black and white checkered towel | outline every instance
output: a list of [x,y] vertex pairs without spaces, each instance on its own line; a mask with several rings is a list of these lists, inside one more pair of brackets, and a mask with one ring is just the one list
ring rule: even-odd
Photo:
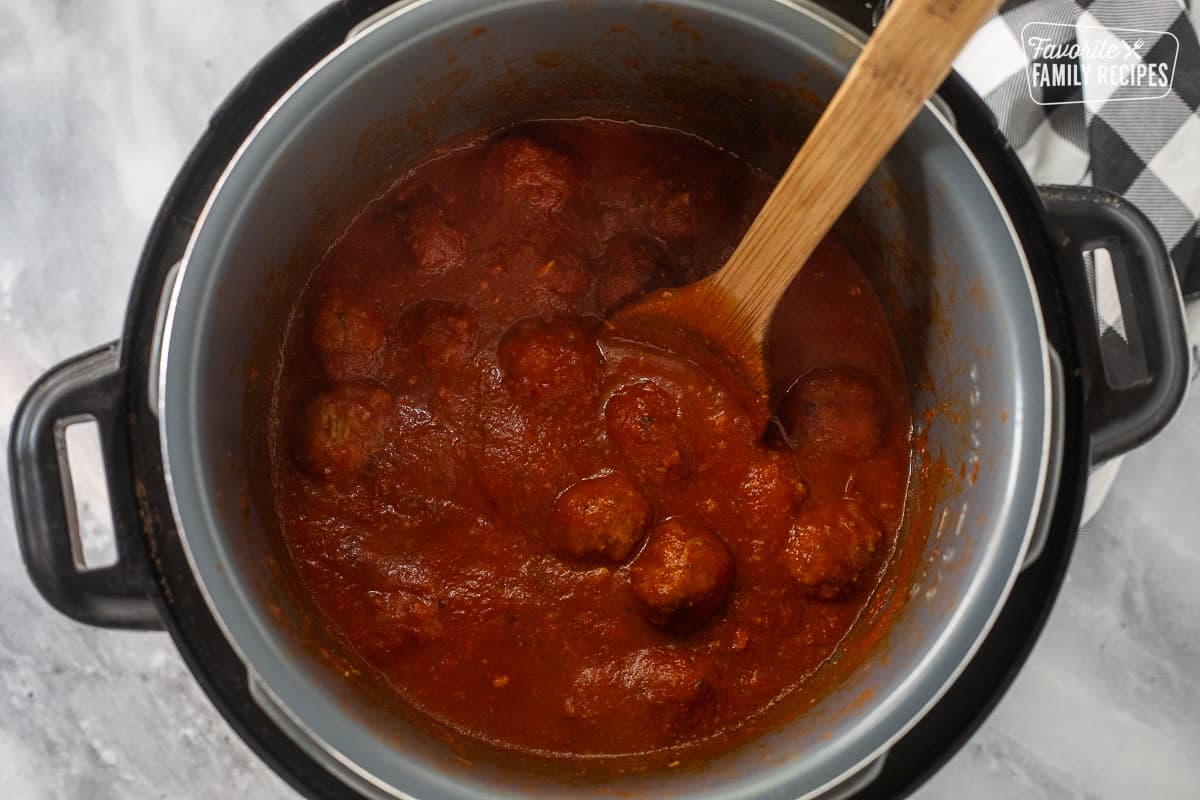
[[[1193,377],[1200,377],[1200,49],[1189,0],[1008,0],[997,15],[974,36],[954,67],[988,103],[1007,137],[1036,182],[1091,185],[1118,193],[1142,210],[1154,223],[1170,250],[1193,321]],[[1130,357],[1118,293],[1112,274],[1094,261],[1104,252],[1084,256],[1106,359],[1121,372],[1138,367]]]
[[[1119,193],[1149,216],[1168,245],[1186,293],[1200,296],[1200,47],[1189,11],[1190,0],[1011,0],[978,32],[956,63],[956,70],[985,98],[1020,158],[1037,182],[1093,185]],[[1116,70],[1133,70],[1138,63],[1156,67],[1159,72],[1142,71],[1140,85],[1123,85]],[[1163,71],[1174,81],[1169,88],[1163,85]]]

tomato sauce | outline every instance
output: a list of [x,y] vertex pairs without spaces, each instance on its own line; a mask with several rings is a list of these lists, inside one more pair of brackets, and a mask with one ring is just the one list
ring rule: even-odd
[[803,686],[846,640],[895,554],[909,471],[911,418],[905,379],[883,310],[858,265],[833,237],[822,244],[790,292],[771,344],[775,385],[785,387],[767,433],[700,355],[640,341],[603,321],[611,311],[653,289],[692,282],[721,266],[768,195],[773,182],[733,156],[685,134],[627,123],[580,120],[527,123],[438,157],[391,185],[362,210],[317,263],[289,321],[269,415],[271,484],[279,527],[302,584],[332,631],[411,707],[463,735],[512,752],[577,761],[690,751],[736,744],[766,711]]

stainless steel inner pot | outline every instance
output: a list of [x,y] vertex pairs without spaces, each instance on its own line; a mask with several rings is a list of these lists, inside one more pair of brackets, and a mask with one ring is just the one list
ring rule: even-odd
[[1053,421],[1054,372],[1029,269],[1005,210],[946,115],[928,105],[855,203],[845,232],[889,309],[909,371],[918,424],[927,427],[928,455],[964,479],[948,483],[935,508],[922,574],[885,644],[850,679],[791,723],[697,768],[566,786],[554,776],[478,760],[466,767],[444,740],[385,716],[291,633],[302,611],[278,587],[268,509],[242,510],[246,488],[256,481],[244,414],[245,372],[267,309],[288,288],[287,267],[303,237],[374,176],[415,163],[437,143],[517,119],[598,113],[691,129],[773,170],[796,148],[820,100],[830,97],[862,43],[824,12],[800,0],[676,0],[669,5],[623,0],[420,0],[401,4],[362,27],[285,95],[246,141],[209,198],[169,298],[155,393],[171,503],[195,573],[213,611],[251,673],[255,697],[309,753],[370,796],[427,798],[571,797],[736,798],[838,797],[848,792],[943,693],[983,639],[1018,573],[1034,535],[1059,434]]

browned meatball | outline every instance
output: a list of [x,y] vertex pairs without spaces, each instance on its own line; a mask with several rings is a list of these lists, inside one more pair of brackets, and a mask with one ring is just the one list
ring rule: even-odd
[[782,454],[768,451],[751,463],[739,487],[739,495],[741,503],[747,514],[747,528],[758,533],[787,530],[797,510],[808,497],[808,486],[797,477],[788,457]]
[[619,563],[624,560],[642,538],[651,513],[649,502],[626,477],[615,472],[579,481],[559,495],[555,503],[553,519],[560,549],[568,555],[581,560]]
[[592,275],[582,257],[576,252],[570,249],[563,249],[556,256],[549,258],[539,266],[536,273],[538,282],[559,298],[576,299],[585,295],[592,285]]
[[605,405],[605,422],[607,435],[642,479],[678,478],[687,474],[692,466],[692,457],[679,421],[677,404],[672,395],[650,381],[639,381],[615,391]]
[[439,639],[444,634],[438,601],[432,590],[415,587],[411,590],[403,589],[371,592],[365,596],[350,596],[345,599],[343,612],[351,620],[344,631],[356,649],[371,659],[389,659],[409,651],[413,648]]
[[883,539],[883,532],[879,524],[855,500],[843,499],[836,502],[815,505],[804,510],[790,530],[784,553],[784,560],[788,570],[805,593],[825,599],[840,597],[853,586],[870,564]]
[[399,324],[402,340],[409,346],[420,365],[427,369],[457,369],[469,361],[475,352],[478,333],[478,316],[476,311],[465,304],[439,300],[424,300],[406,311]]
[[670,647],[654,647],[630,653],[618,662],[582,669],[564,703],[564,711],[570,717],[597,725],[597,730],[618,731],[633,724],[641,730],[654,730],[665,741],[670,739],[674,731],[713,699],[714,693],[700,660],[692,654]]
[[507,203],[512,203],[540,212],[560,211],[573,193],[575,177],[574,165],[568,156],[525,137],[510,136],[493,143],[487,156],[485,183],[496,198]]
[[882,446],[883,422],[877,388],[869,377],[850,369],[821,369],[810,372],[797,381],[788,391],[780,407],[779,416],[790,441],[798,449],[806,449],[816,453],[862,458],[870,456]]
[[401,590],[387,593],[374,598],[378,613],[375,619],[379,625],[379,630],[400,643],[416,643],[430,641],[437,638],[442,633],[437,602],[435,598]]
[[386,340],[384,319],[372,303],[344,289],[334,288],[324,292],[316,306],[312,329],[313,341],[319,353],[323,369],[329,377],[338,380],[369,375]]
[[441,210],[431,205],[423,205],[409,211],[405,216],[406,223],[405,230],[408,244],[412,252],[418,269],[421,273],[432,276],[443,275],[465,263],[467,253],[466,240],[463,234],[448,222]]
[[599,313],[605,315],[641,296],[651,289],[666,285],[668,281],[661,248],[653,241],[643,237],[625,235],[612,238],[599,261],[595,294],[596,307]]
[[383,443],[383,433],[387,418],[393,408],[393,398],[386,389],[368,380],[340,384],[321,393],[309,404],[304,418],[300,449],[301,460],[313,475],[333,480],[349,477],[362,469]]
[[722,605],[732,586],[734,577],[734,558],[726,542],[710,530],[676,519],[669,519],[653,527],[646,545],[631,566],[632,588],[642,607],[643,614],[649,622],[677,633],[686,633],[702,627]]
[[506,379],[522,391],[536,398],[556,397],[569,398],[591,395],[595,392],[602,364],[602,357],[592,330],[581,320],[563,317],[547,320],[533,317],[517,321],[504,335],[498,347],[498,359]]
[[715,183],[700,176],[674,176],[661,181],[648,189],[645,222],[649,232],[670,245],[681,245],[711,236],[726,227],[729,211],[720,191]]

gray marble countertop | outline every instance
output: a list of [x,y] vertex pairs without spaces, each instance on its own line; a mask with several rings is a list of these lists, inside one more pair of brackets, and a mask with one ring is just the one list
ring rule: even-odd
[[[233,85],[278,39],[321,6],[324,0],[277,0],[244,4],[235,0],[1,0],[0,7],[0,432],[5,441],[16,401],[38,374],[61,359],[117,337],[139,251],[161,198],[213,109]],[[1193,398],[1165,434],[1130,458],[1100,516],[1083,532],[1060,600],[1027,666],[983,729],[919,795],[922,800],[1053,798],[1191,800],[1200,796],[1200,402]],[[296,797],[234,735],[201,694],[165,634],[103,632],[67,621],[41,600],[26,577],[13,535],[8,493],[0,494],[0,796],[16,799],[120,800]],[[99,524],[93,511],[84,510],[85,532]],[[82,467],[93,484],[99,479],[94,462]]]

